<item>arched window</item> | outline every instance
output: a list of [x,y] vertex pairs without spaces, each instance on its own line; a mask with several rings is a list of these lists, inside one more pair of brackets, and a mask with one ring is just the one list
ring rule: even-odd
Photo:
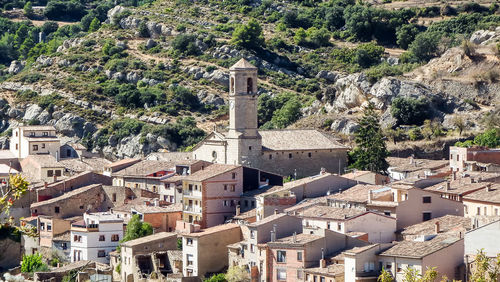
[[248,78],[247,81],[247,93],[252,93],[253,91],[253,82],[252,78]]
[[230,92],[233,93],[234,93],[234,86],[235,88],[234,83],[234,77],[231,77],[230,80]]
[[217,158],[217,152],[215,151],[212,152],[213,162],[216,162]]

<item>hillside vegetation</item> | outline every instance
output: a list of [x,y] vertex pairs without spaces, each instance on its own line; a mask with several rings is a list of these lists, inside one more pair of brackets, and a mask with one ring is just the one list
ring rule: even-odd
[[[500,9],[495,2],[427,2],[423,5],[399,5],[405,2],[364,3],[351,0],[310,1],[252,1],[248,0],[210,1],[169,0],[77,1],[42,0],[38,1],[0,1],[3,8],[0,24],[0,67],[4,101],[1,112],[4,132],[19,122],[34,124],[54,124],[62,132],[109,156],[134,156],[163,148],[169,150],[188,149],[216,125],[224,128],[227,112],[228,67],[243,57],[259,68],[259,123],[262,128],[314,127],[349,135],[356,130],[359,113],[370,102],[380,114],[388,137],[398,142],[483,130],[497,123],[495,103],[499,98],[499,67]],[[487,114],[493,122],[488,123],[477,118]]]

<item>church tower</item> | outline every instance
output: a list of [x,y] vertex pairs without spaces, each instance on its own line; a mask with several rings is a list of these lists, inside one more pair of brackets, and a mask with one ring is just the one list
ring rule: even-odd
[[229,102],[229,131],[226,137],[228,146],[227,159],[227,164],[241,164],[256,167],[261,157],[262,146],[261,137],[258,131],[257,110],[257,68],[244,59],[241,59],[234,65],[230,69]]

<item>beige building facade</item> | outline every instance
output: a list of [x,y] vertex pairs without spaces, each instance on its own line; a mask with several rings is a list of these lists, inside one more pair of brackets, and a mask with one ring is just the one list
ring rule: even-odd
[[10,140],[10,151],[18,158],[22,159],[30,155],[50,155],[58,159],[60,152],[60,141],[56,134],[56,129],[52,126],[21,126],[14,129]]

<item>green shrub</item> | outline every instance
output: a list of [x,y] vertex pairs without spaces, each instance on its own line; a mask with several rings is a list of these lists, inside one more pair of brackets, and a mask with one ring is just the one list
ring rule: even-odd
[[364,68],[366,68],[376,64],[380,63],[381,57],[385,50],[385,48],[376,44],[376,43],[371,42],[367,43],[361,44],[356,47],[354,61],[359,65]]
[[420,98],[421,99],[410,98],[398,97],[393,99],[391,107],[391,113],[394,118],[398,121],[398,124],[403,124],[410,125],[412,124],[417,125],[421,125],[425,119],[429,116],[429,103],[426,99]]
[[176,36],[172,42],[172,48],[176,51],[181,54],[188,55],[198,55],[200,52],[199,48],[195,45],[196,37],[195,35],[184,34],[180,34]]
[[423,139],[423,136],[421,131],[420,128],[416,127],[410,130],[409,130],[408,134],[409,138],[411,141],[415,141]]
[[42,260],[42,255],[38,253],[30,255],[24,255],[22,259],[21,268],[21,272],[24,273],[32,273],[40,269],[43,269],[45,265]]
[[264,38],[260,24],[254,19],[251,19],[247,24],[243,24],[239,26],[234,30],[231,41],[234,45],[250,49],[255,49],[264,46]]

